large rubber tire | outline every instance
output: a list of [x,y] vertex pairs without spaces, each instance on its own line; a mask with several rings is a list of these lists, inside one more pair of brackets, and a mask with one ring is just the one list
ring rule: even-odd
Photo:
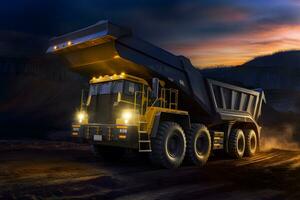
[[186,160],[190,163],[192,163],[198,166],[204,166],[207,161],[210,155],[211,151],[211,137],[209,132],[206,126],[202,124],[192,124],[192,126],[190,130],[186,135],[187,141]]
[[228,152],[231,157],[237,159],[239,159],[243,157],[245,150],[245,137],[243,131],[240,129],[233,129],[230,134],[229,139],[228,146],[229,144]]
[[109,146],[105,146],[93,144],[91,147],[92,151],[96,157],[103,159],[107,161],[118,161],[122,159],[126,151],[126,149],[122,148]]
[[172,122],[161,122],[157,133],[156,137],[152,139],[152,151],[150,155],[150,158],[153,163],[161,167],[170,168],[176,168],[180,166],[185,156],[186,148],[186,140],[184,132],[180,125],[176,123]]
[[255,131],[251,129],[246,129],[248,130],[244,130],[246,146],[245,147],[245,156],[250,156],[248,157],[254,156],[257,151],[258,145],[257,135],[256,135]]

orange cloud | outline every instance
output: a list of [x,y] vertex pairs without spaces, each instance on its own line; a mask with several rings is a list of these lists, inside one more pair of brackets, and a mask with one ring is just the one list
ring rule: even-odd
[[300,49],[300,25],[269,25],[267,26],[263,26],[252,32],[248,33],[243,33],[226,36],[218,39],[212,39],[185,44],[179,44],[168,46],[169,49],[175,51],[175,53],[185,55],[190,58],[195,66],[205,67],[220,66],[226,66],[239,65],[257,56],[274,53],[274,52],[295,49]]

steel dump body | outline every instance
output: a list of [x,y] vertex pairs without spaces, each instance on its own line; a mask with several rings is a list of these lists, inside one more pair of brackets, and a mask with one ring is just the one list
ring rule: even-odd
[[250,121],[255,123],[260,114],[261,106],[264,95],[262,91],[251,90],[207,79],[202,75],[200,70],[196,69],[186,57],[174,55],[160,48],[142,40],[134,36],[130,30],[110,23],[107,21],[101,21],[96,24],[87,28],[58,37],[52,39],[51,44],[47,52],[62,54],[69,61],[71,69],[85,75],[90,77],[125,72],[143,78],[149,82],[153,77],[157,77],[165,81],[168,86],[178,89],[180,94],[180,109],[186,110],[190,113],[192,122],[204,122],[208,124],[220,123],[222,121]]

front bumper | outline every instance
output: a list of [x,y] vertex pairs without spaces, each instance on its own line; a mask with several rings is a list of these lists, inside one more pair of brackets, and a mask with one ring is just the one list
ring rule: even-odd
[[72,124],[72,138],[76,140],[84,141],[89,143],[96,144],[111,146],[121,147],[128,148],[134,148],[134,149],[138,148],[138,131],[137,126],[112,125],[104,124]]

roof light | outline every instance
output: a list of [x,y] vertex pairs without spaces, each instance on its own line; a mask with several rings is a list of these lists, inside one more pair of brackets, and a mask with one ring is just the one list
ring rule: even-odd
[[122,78],[126,75],[124,74],[126,73],[122,72],[119,77]]
[[70,42],[69,40],[67,43],[68,46],[71,46],[72,44],[71,40]]
[[58,47],[56,45],[52,48],[55,50],[57,50]]

